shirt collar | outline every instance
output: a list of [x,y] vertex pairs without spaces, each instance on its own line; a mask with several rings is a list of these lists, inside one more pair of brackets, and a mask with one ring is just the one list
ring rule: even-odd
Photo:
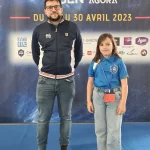
[[108,61],[112,63],[113,61],[114,63],[115,57],[113,54],[110,58],[108,58],[102,57],[102,60],[100,61]]

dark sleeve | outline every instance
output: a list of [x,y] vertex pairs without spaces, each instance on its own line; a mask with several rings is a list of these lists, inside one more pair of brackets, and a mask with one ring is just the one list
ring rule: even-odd
[[74,47],[75,57],[75,64],[74,68],[76,68],[81,60],[81,59],[83,55],[83,47],[82,38],[78,27],[77,26],[76,38]]
[[39,65],[40,51],[40,46],[38,42],[38,35],[37,30],[36,28],[33,32],[32,37],[32,45],[31,43],[32,47],[32,55],[33,59],[37,66]]

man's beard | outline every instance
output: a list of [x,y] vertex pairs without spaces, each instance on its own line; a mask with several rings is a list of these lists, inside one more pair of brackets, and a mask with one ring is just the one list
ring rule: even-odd
[[58,15],[58,17],[57,18],[53,18],[50,16],[51,17],[47,17],[49,21],[56,22],[59,20],[61,20],[59,19],[63,16]]

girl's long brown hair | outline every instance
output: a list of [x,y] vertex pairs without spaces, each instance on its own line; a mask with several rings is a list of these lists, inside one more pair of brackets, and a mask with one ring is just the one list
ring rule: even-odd
[[99,61],[103,56],[101,52],[100,51],[99,46],[102,42],[103,41],[108,37],[109,38],[110,38],[113,45],[112,55],[116,56],[118,58],[122,58],[118,55],[117,50],[117,46],[114,38],[111,34],[107,33],[105,33],[101,35],[100,36],[98,39],[97,44],[95,57],[93,59],[94,62],[99,62]]

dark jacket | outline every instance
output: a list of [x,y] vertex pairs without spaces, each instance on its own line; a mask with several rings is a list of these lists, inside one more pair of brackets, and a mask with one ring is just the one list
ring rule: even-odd
[[44,51],[42,61],[42,66],[41,71],[44,72],[51,74],[58,75],[64,75],[73,72],[74,68],[76,68],[82,57],[83,53],[82,39],[80,33],[80,32],[76,24],[70,21],[64,20],[56,26],[48,22],[43,23],[36,27],[33,33],[32,38],[32,51],[33,59],[37,65],[39,65],[40,51],[40,44],[41,46],[41,50]]

